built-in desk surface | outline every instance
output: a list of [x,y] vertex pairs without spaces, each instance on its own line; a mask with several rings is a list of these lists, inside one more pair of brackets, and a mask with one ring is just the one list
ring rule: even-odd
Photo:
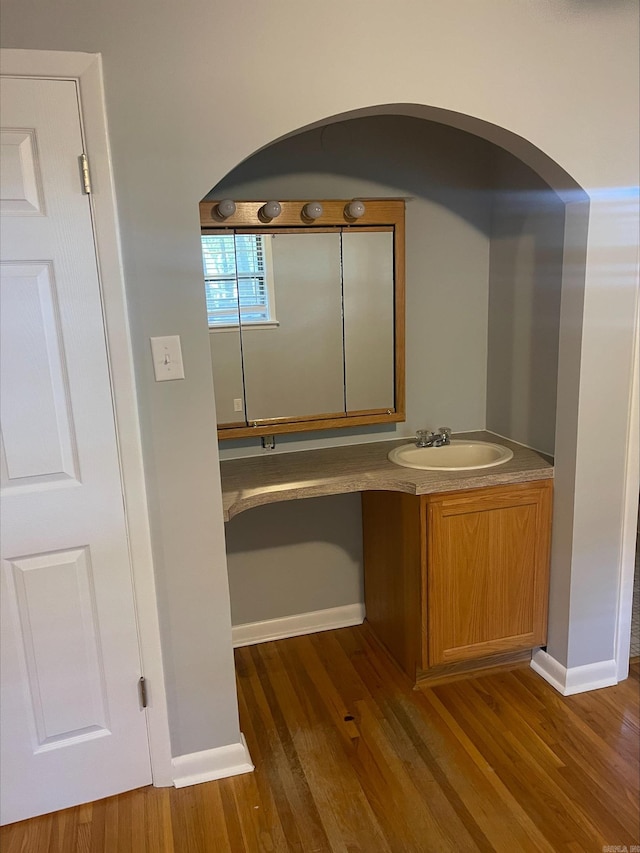
[[224,519],[228,520],[242,511],[268,503],[336,494],[374,490],[398,491],[416,495],[553,478],[553,464],[536,452],[487,432],[456,433],[455,439],[492,441],[510,447],[515,454],[511,460],[493,468],[462,471],[428,471],[401,467],[387,460],[387,453],[395,446],[408,443],[406,439],[294,452],[265,454],[260,456],[223,461],[221,467]]

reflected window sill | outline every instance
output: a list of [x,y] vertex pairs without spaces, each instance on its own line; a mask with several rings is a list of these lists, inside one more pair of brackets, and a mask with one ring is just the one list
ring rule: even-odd
[[238,323],[224,324],[217,325],[209,328],[209,333],[218,333],[238,331],[242,328],[242,332],[262,329],[277,328],[281,324],[276,320],[270,320],[272,321],[251,322],[243,323],[241,327]]

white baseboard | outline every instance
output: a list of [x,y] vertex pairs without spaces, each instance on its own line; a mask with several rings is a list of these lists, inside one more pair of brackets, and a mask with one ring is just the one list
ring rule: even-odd
[[241,742],[198,752],[179,756],[172,759],[173,781],[174,786],[178,788],[250,772],[254,770],[244,736],[240,734]]
[[571,668],[567,668],[540,648],[532,655],[531,668],[552,685],[557,691],[566,696],[612,686],[618,683],[616,660],[609,660]]
[[274,619],[251,623],[247,623],[233,626],[232,631],[232,640],[234,648],[280,639],[344,627],[354,626],[363,623],[365,616],[365,604],[359,603],[315,611]]

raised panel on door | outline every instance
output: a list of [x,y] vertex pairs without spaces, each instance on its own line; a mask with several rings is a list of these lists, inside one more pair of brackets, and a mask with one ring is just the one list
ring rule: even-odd
[[550,504],[550,485],[530,484],[462,493],[428,501],[428,615],[429,665],[448,663],[533,647],[544,643],[546,634],[546,602],[548,582]]
[[140,706],[137,685],[141,669],[116,433],[90,205],[80,178],[79,157],[83,152],[77,89],[73,80],[1,79],[2,111],[0,250],[1,365],[0,416],[2,430],[0,512],[2,559],[1,661],[2,747],[0,802],[4,824],[106,796],[151,782],[145,713]]
[[5,563],[8,603],[14,635],[25,677],[28,698],[27,709],[32,727],[34,752],[60,747],[71,740],[88,739],[109,735],[109,713],[102,666],[102,656],[90,548],[77,549],[21,558]]
[[0,130],[0,159],[2,166],[0,174],[0,214],[14,215],[45,215],[40,167],[37,149],[35,128],[13,128]]
[[0,380],[2,387],[0,398],[0,415],[2,426],[2,483],[5,488],[14,488],[30,484],[78,479],[77,450],[66,376],[67,369],[59,318],[59,308],[52,263],[5,263],[0,264]]

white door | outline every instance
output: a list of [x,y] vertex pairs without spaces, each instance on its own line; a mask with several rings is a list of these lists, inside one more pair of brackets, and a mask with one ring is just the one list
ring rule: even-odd
[[141,672],[129,557],[97,266],[89,202],[82,189],[79,156],[83,153],[78,95],[74,80],[2,79],[1,84],[2,125],[0,216],[1,224],[0,355],[2,598],[1,719],[1,822],[7,823],[99,798],[151,783],[145,712],[141,709],[137,686]]

